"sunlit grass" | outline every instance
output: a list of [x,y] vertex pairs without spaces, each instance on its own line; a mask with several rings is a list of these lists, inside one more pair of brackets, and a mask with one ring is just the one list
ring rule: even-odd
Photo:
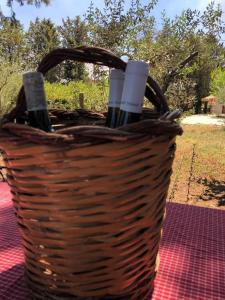
[[[194,202],[199,201],[199,198],[204,191],[204,186],[198,183],[203,179],[207,179],[209,181],[219,181],[223,185],[225,182],[225,128],[217,126],[197,125],[183,125],[184,132],[183,136],[177,138],[177,149],[173,169],[173,174],[171,182],[169,196],[172,190],[176,189],[172,201],[184,202],[188,201],[188,183],[191,177],[191,185],[189,198]],[[191,164],[193,165],[193,171],[190,176]],[[193,162],[191,161],[194,156]]]

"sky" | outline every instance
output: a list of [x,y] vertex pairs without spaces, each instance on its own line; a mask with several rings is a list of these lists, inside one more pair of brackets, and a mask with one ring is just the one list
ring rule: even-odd
[[[61,24],[62,18],[66,18],[68,16],[72,18],[78,15],[83,15],[87,9],[90,4],[91,0],[51,0],[51,4],[48,6],[42,5],[39,9],[32,6],[25,5],[21,7],[17,4],[14,4],[14,10],[15,10],[17,19],[19,19],[24,26],[25,30],[29,27],[29,23],[37,17],[42,18],[49,18],[57,25]],[[158,26],[160,26],[161,13],[164,9],[169,17],[173,17],[180,14],[183,9],[190,8],[195,9],[204,10],[207,5],[212,0],[158,0],[158,3],[152,13],[156,18]],[[9,9],[6,6],[6,0],[0,0],[0,6],[4,14],[6,15],[10,13]],[[224,11],[223,18],[225,22],[225,0],[215,0],[216,3],[220,3]],[[103,6],[104,0],[92,0],[94,3],[94,5],[100,8]],[[125,4],[129,5],[130,0],[125,0]],[[141,0],[143,4],[148,2],[148,0]]]

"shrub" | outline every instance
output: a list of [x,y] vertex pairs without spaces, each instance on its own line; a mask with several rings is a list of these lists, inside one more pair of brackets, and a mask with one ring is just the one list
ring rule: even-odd
[[6,62],[2,63],[0,63],[1,74],[0,81],[0,115],[2,115],[11,110],[12,108],[15,104],[18,93],[21,86],[22,79],[20,71],[20,68],[15,64],[11,64]]
[[52,83],[46,82],[45,85],[46,93],[50,109],[51,108],[72,109],[79,108],[79,94],[84,92],[84,108],[89,109],[96,111],[105,111],[107,107],[108,89],[108,85],[105,83],[98,83],[98,84],[91,82],[76,81],[72,81],[67,84],[57,83]]

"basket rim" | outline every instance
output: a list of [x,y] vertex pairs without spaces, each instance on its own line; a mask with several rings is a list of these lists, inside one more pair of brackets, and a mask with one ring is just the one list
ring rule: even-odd
[[152,138],[150,137],[164,136],[173,137],[177,135],[182,135],[183,131],[181,126],[177,122],[167,119],[146,119],[148,120],[143,120],[136,123],[132,123],[115,129],[96,125],[84,125],[68,127],[63,129],[60,129],[54,132],[49,133],[36,128],[31,127],[27,125],[17,124],[11,122],[3,124],[0,130],[0,137],[17,137],[27,143],[33,142],[32,143],[49,145],[66,144],[85,145],[90,144],[110,142],[124,142],[138,139],[144,137]]

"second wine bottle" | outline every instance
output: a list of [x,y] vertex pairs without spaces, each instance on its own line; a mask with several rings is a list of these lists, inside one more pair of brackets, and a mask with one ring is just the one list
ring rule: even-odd
[[145,93],[146,85],[147,80],[149,71],[149,66],[147,63],[140,61],[128,61],[126,69],[122,96],[120,108],[120,112],[119,117],[117,123],[117,127],[125,125],[131,123],[138,122],[141,118],[143,102]]

